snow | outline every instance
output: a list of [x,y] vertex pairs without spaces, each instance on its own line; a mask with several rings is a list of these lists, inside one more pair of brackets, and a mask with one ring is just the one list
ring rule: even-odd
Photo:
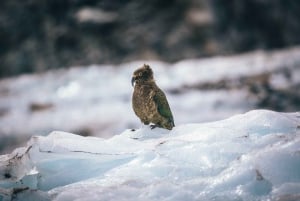
[[152,130],[146,126],[136,130],[127,129],[120,134],[107,139],[94,137],[84,137],[60,131],[51,132],[48,136],[33,136],[26,147],[19,148],[10,154],[0,156],[0,195],[4,201],[13,198],[17,200],[53,200],[57,201],[80,200],[139,200],[143,201],[152,200],[233,200],[300,200],[300,113],[282,113],[266,110],[254,110],[243,114],[235,115],[227,119],[208,123],[179,124],[171,131],[158,128]]
[[[53,71],[35,75],[25,75],[15,78],[0,80],[0,142],[0,148],[5,145],[6,139],[16,144],[27,140],[33,135],[46,135],[53,130],[61,130],[86,135],[90,135],[108,138],[128,128],[135,128],[140,126],[140,122],[133,112],[131,106],[131,100],[132,88],[130,82],[133,71],[145,63],[150,64],[154,71],[157,84],[166,92],[175,120],[175,124],[197,123],[224,119],[236,114],[255,109],[257,98],[250,95],[247,89],[234,88],[229,90],[210,90],[184,89],[186,87],[208,82],[215,82],[225,79],[234,79],[243,76],[256,75],[262,73],[288,68],[294,68],[290,81],[281,75],[272,76],[271,84],[278,88],[294,83],[299,83],[300,71],[297,67],[300,62],[300,47],[295,47],[288,49],[269,53],[260,51],[234,56],[221,56],[203,59],[193,59],[181,61],[174,64],[169,64],[157,61],[139,61],[118,65],[93,65],[85,67],[74,67],[69,69]],[[179,89],[183,93],[171,93]],[[42,107],[39,109],[33,109],[36,105]]]

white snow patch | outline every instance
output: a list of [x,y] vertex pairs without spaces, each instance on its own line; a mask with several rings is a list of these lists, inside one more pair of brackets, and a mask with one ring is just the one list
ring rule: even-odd
[[[110,137],[121,132],[125,129],[140,127],[140,122],[133,112],[131,106],[131,96],[133,89],[129,83],[134,70],[143,65],[145,61],[136,61],[118,66],[106,65],[93,65],[86,67],[74,67],[67,70],[52,71],[37,75],[24,75],[16,78],[0,80],[0,110],[3,114],[0,118],[0,137],[12,137],[21,136],[25,138],[32,135],[45,135],[53,130],[62,130],[90,135],[105,137]],[[169,64],[157,61],[150,61],[146,62],[153,68],[157,83],[167,95],[175,120],[176,125],[194,122],[203,122],[220,120],[236,114],[245,112],[255,107],[256,98],[252,96],[244,89],[201,91],[203,90],[187,90],[183,93],[171,93],[172,90],[180,89],[185,86],[208,82],[215,82],[225,79],[232,79],[283,69],[287,66],[294,69],[290,81],[281,76],[273,76],[270,83],[278,88],[286,86],[291,82],[299,83],[299,68],[295,68],[300,63],[300,47],[288,49],[269,53],[260,51],[234,56],[184,60],[174,64]],[[33,104],[50,106],[48,109],[34,110],[30,109]]]

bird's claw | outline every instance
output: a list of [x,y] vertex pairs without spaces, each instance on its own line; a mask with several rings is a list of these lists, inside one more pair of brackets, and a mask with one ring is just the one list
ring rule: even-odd
[[157,127],[157,125],[150,125],[150,128],[153,129]]

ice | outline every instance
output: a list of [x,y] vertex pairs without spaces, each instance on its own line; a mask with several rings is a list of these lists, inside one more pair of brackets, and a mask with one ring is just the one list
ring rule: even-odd
[[144,126],[139,129],[128,129],[123,132],[108,139],[93,137],[84,137],[61,131],[53,131],[47,136],[33,136],[27,146],[16,150],[10,154],[0,156],[0,200],[53,200],[57,201],[80,200],[176,200],[276,200],[300,200],[300,113],[282,113],[266,110],[254,110],[246,113],[233,116],[227,119],[208,123],[178,124],[172,131]]

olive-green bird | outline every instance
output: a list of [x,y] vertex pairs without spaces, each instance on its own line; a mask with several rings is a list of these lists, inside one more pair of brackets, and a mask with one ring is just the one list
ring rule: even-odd
[[135,113],[146,126],[152,123],[151,128],[159,127],[164,128],[170,130],[175,126],[172,113],[169,106],[167,99],[164,93],[156,84],[153,77],[153,72],[149,65],[144,65],[144,66],[136,70],[133,74],[132,80],[131,80],[133,87],[134,85],[134,90],[132,98],[132,106]]

